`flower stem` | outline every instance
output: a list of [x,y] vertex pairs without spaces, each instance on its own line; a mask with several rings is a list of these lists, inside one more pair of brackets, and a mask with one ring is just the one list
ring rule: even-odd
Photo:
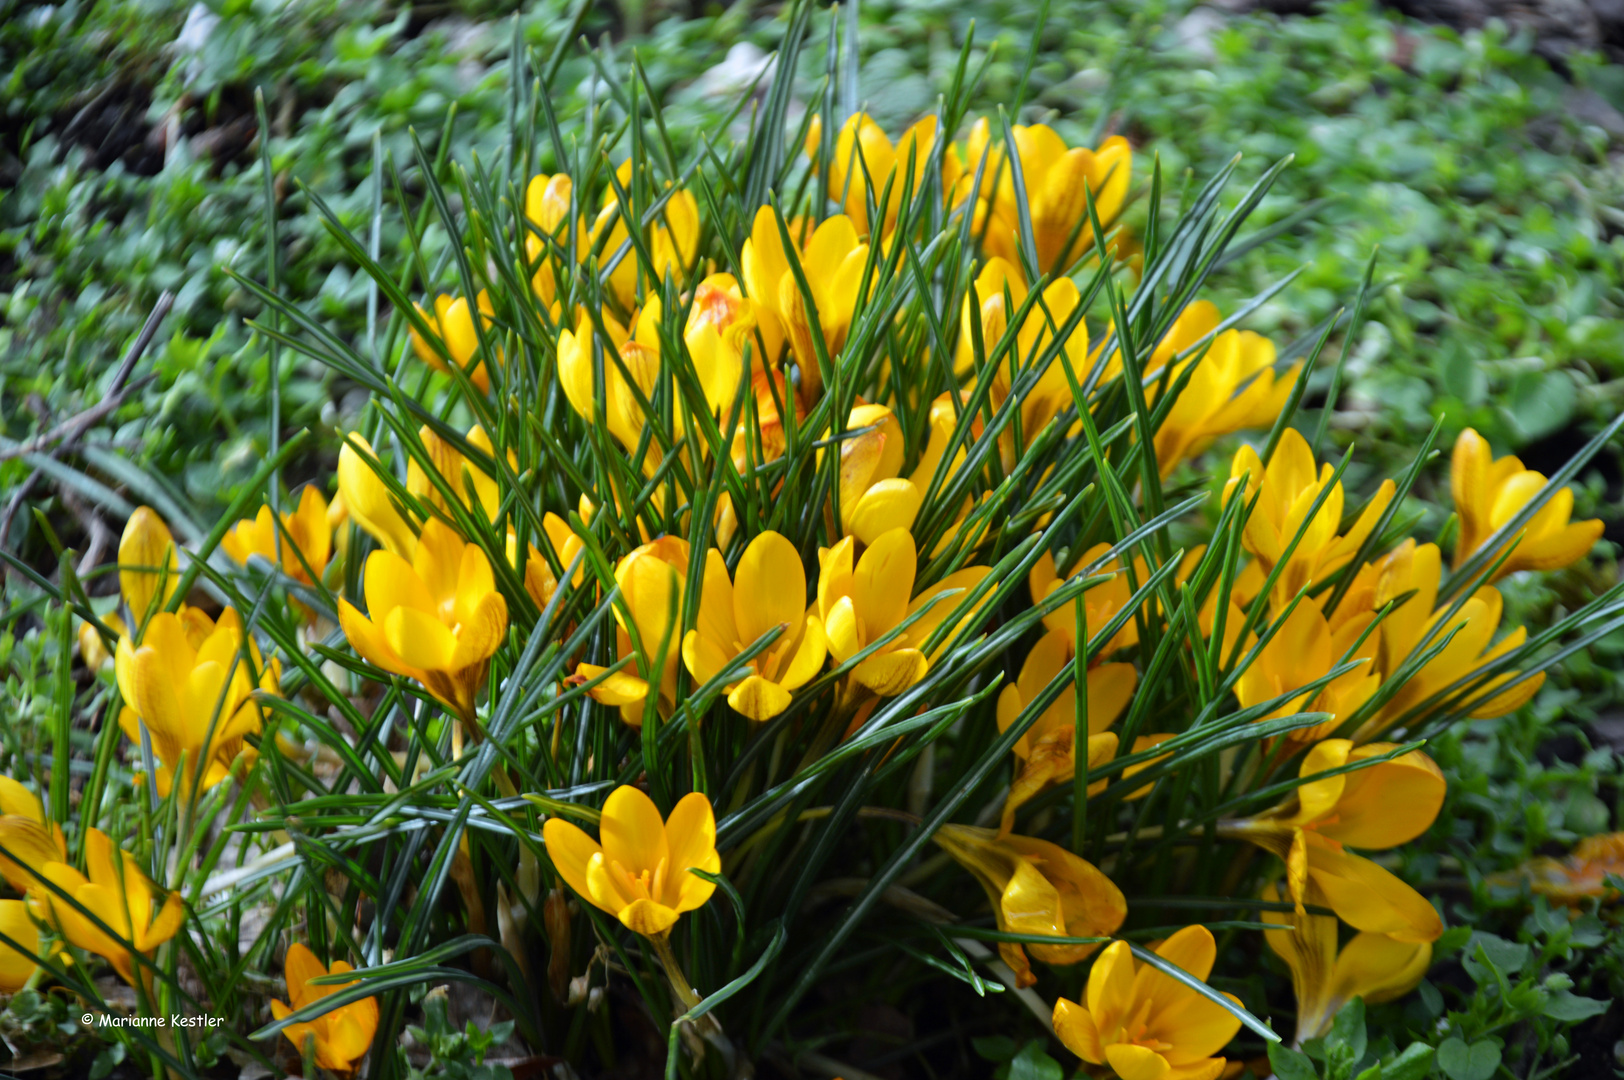
[[670,945],[669,932],[651,936],[648,938],[671,986],[674,995],[680,1003],[682,1012],[687,1012],[700,1003],[701,998],[689,983]]

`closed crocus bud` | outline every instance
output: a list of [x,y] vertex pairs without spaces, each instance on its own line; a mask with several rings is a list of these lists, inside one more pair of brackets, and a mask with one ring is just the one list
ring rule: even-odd
[[[1451,493],[1460,526],[1454,554],[1454,567],[1459,568],[1491,535],[1517,515],[1547,483],[1545,475],[1525,468],[1519,458],[1510,455],[1495,460],[1487,442],[1474,429],[1466,428],[1456,440],[1451,463]],[[1583,558],[1603,533],[1603,522],[1598,519],[1570,522],[1574,498],[1571,487],[1560,487],[1496,556],[1511,552],[1489,580],[1493,581],[1520,570],[1555,570]]]
[[[644,296],[658,296],[668,275],[681,287],[697,251],[699,224],[697,200],[691,192],[681,188],[670,192],[653,223],[643,231],[655,281],[644,281]],[[627,223],[632,208],[621,205],[619,193],[612,186],[607,189],[604,203],[592,227],[592,244],[601,250],[605,259],[611,259],[628,238]],[[609,283],[623,308],[632,309],[637,301],[640,260],[636,250],[629,250],[610,272]],[[616,175],[622,189],[630,193],[633,163],[629,160],[618,166]],[[600,243],[599,238],[607,228],[609,237]],[[638,209],[645,213],[651,207],[639,204]]]
[[151,508],[142,505],[131,515],[123,532],[118,551],[120,588],[138,634],[151,614],[166,607],[178,586],[180,577],[175,542],[166,524]]
[[660,537],[633,550],[617,564],[615,576],[623,604],[615,607],[617,658],[639,655],[640,661],[610,673],[607,667],[586,663],[578,664],[573,679],[578,683],[607,676],[588,693],[602,703],[619,707],[623,721],[640,728],[650,683],[644,676],[660,666],[658,698],[668,703],[673,701],[682,647],[680,622],[689,562],[689,544],[679,537]]
[[[470,369],[469,365],[480,348],[479,331],[475,328],[472,311],[466,298],[441,295],[435,298],[433,314],[414,304],[418,313],[427,323],[453,361],[466,372],[473,386],[483,393],[489,391],[490,379],[483,358]],[[435,369],[444,372],[450,371],[441,353],[413,327],[410,334],[414,350],[420,359]],[[494,309],[485,290],[481,290],[477,297],[477,306],[486,329],[491,326]]]
[[807,609],[805,572],[798,551],[784,536],[770,530],[753,539],[740,558],[736,579],[731,581],[722,554],[713,548],[708,554],[697,627],[685,636],[681,654],[696,683],[704,684],[728,668],[737,656],[765,634],[780,630],[778,638],[744,666],[748,674],[727,685],[729,705],[752,720],[764,721],[784,711],[790,703],[792,691],[807,683],[822,668],[826,653],[826,642],[820,617]]
[[[307,585],[312,585],[322,577],[332,550],[332,527],[329,523],[329,508],[321,492],[312,484],[303,488],[295,512],[282,514],[280,531],[270,506],[262,506],[256,518],[241,521],[222,538],[221,548],[235,561],[246,565],[251,556],[258,555],[275,565],[279,564],[284,574]],[[299,605],[309,619],[315,619],[313,613]]]
[[[137,986],[134,953],[150,958],[156,948],[174,936],[185,920],[185,908],[179,892],[169,893],[154,911],[155,888],[132,854],[118,849],[106,834],[93,828],[86,830],[84,841],[88,876],[64,861],[51,861],[38,868],[39,876],[56,887],[52,889],[37,885],[29,890],[28,903],[34,916],[55,926],[70,944],[106,958],[129,985]],[[118,935],[110,935],[82,912],[81,907]],[[142,972],[141,983],[147,982],[147,973]],[[67,903],[63,895],[77,903]]]
[[619,919],[627,928],[648,937],[666,936],[681,914],[701,907],[715,891],[715,884],[689,871],[691,867],[713,874],[720,873],[720,859],[715,846],[715,824],[712,806],[704,794],[695,791],[681,799],[664,821],[652,800],[637,788],[625,784],[614,791],[605,804],[599,826],[600,841],[593,841],[582,829],[557,817],[548,818],[542,831],[554,868],[579,897]]
[[[910,127],[894,145],[884,131],[867,113],[859,112],[851,115],[836,136],[833,155],[828,164],[831,192],[840,200],[862,236],[889,236],[893,230],[906,191],[910,198],[918,198],[938,129],[937,117],[926,116]],[[822,136],[821,119],[815,115],[804,145],[808,157],[816,162],[820,152]],[[876,222],[869,222],[868,203],[879,203],[884,198]]]
[[[1052,1019],[1055,1033],[1069,1050],[1089,1064],[1108,1066],[1122,1080],[1161,1078],[1184,1080],[1216,1080],[1224,1071],[1226,1059],[1216,1056],[1237,1034],[1241,1021],[1232,1012],[1182,982],[1135,959],[1127,942],[1109,944],[1090,971],[1084,1003],[1073,1002],[1063,997],[1056,1001]],[[1216,959],[1216,945],[1210,931],[1197,924],[1179,930],[1155,947],[1156,956],[1205,982]]]
[[[619,355],[619,365],[606,355],[603,366],[604,398],[602,419],[608,430],[628,451],[636,448],[648,416],[641,401],[651,401],[660,367],[659,337],[660,305],[657,296],[636,316],[632,334],[607,314],[602,317],[609,336],[608,346]],[[566,328],[560,330],[557,355],[559,381],[568,401],[580,417],[590,423],[599,423],[599,406],[595,390],[594,325],[589,314],[582,311],[573,330]]]
[[20,783],[8,777],[0,777],[0,847],[5,851],[0,856],[0,874],[15,891],[24,892],[35,883],[37,870],[49,862],[66,860],[66,845],[60,826],[47,820],[41,799]]
[[922,502],[922,493],[912,480],[899,475],[904,463],[905,447],[901,427],[891,410],[881,405],[860,404],[848,416],[847,429],[857,433],[841,439],[839,480],[840,512],[846,533],[869,545],[891,529],[911,530]]
[[[419,429],[418,436],[435,471],[452,494],[456,503],[472,513],[477,511],[494,524],[500,513],[502,501],[501,489],[493,476],[426,425]],[[442,487],[435,483],[414,456],[407,463],[407,491],[419,500],[448,512],[450,505]],[[493,444],[482,426],[476,424],[466,432],[465,439],[471,447],[491,458],[496,457]],[[508,464],[516,470],[516,455],[509,449]],[[469,485],[473,488],[472,500],[469,494]]]
[[[933,839],[980,882],[989,897],[1000,932],[1059,937],[1108,937],[1120,926],[1128,911],[1121,891],[1092,864],[1048,841],[1017,835],[999,836],[989,829],[949,824],[939,829]],[[1018,985],[1027,986],[1035,982],[1025,950],[1048,964],[1065,965],[1082,961],[1099,947],[1091,944],[1022,945],[1005,941],[999,947],[1002,958],[1016,972]]]
[[466,543],[438,519],[429,519],[412,550],[410,561],[388,550],[372,552],[365,567],[364,590],[369,610],[365,616],[347,600],[339,601],[340,624],[356,653],[384,670],[416,680],[464,721],[474,721],[476,697],[484,682],[491,657],[507,632],[508,614],[505,599],[497,592],[489,561],[478,545]]
[[[376,997],[366,997],[334,1008],[308,1021],[288,1024],[281,1031],[302,1054],[307,1042],[313,1042],[315,1062],[320,1067],[342,1076],[352,1075],[370,1048],[378,1026],[380,1015]],[[354,970],[350,964],[336,959],[330,967],[322,964],[304,944],[295,941],[289,948],[284,962],[285,974],[291,1005],[272,998],[270,1004],[273,1017],[278,1021],[313,1005],[350,984],[342,981],[322,984],[312,982],[318,977],[347,973]]]
[[[78,640],[81,658],[89,672],[99,673],[112,662],[112,655],[96,628],[88,622],[81,622],[78,629]],[[128,629],[123,619],[114,612],[101,616],[101,622],[116,635],[121,637],[128,634]]]
[[340,450],[337,471],[339,493],[349,516],[387,550],[398,556],[408,557],[416,545],[416,534],[396,506],[387,487],[375,471],[382,468],[367,441],[358,434],[350,433]]
[[[1367,1006],[1394,1000],[1412,991],[1427,971],[1433,952],[1431,943],[1402,941],[1380,933],[1360,932],[1339,950],[1336,917],[1265,909],[1262,920],[1280,928],[1264,931],[1265,942],[1289,967],[1297,1004],[1296,1043],[1326,1035],[1342,1006],[1359,996]],[[1262,897],[1266,902],[1279,903],[1282,894],[1273,883],[1265,888]],[[1309,905],[1322,905],[1326,902],[1312,885],[1306,898]]]

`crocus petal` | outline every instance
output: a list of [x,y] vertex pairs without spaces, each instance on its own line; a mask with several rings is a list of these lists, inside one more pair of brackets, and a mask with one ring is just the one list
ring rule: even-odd
[[1307,871],[1314,883],[1324,892],[1329,906],[1345,921],[1357,929],[1387,934],[1400,941],[1429,942],[1437,940],[1444,928],[1436,910],[1415,890],[1392,874],[1368,859],[1337,848],[1309,833]]
[[1163,1080],[1171,1069],[1168,1062],[1159,1054],[1145,1047],[1124,1043],[1114,1043],[1104,1047],[1106,1061],[1121,1080]]
[[786,633],[792,633],[804,615],[806,607],[806,579],[800,555],[788,539],[775,532],[767,531],[757,536],[746,548],[740,559],[735,576],[734,611],[741,644],[748,644],[769,631],[781,626],[787,627]]
[[636,875],[646,870],[652,872],[663,862],[668,863],[669,851],[665,826],[658,809],[648,795],[632,785],[622,785],[613,792],[605,804],[600,825],[600,842],[606,857],[621,864],[629,873]]
[[680,913],[674,909],[651,900],[637,899],[618,913],[620,921],[629,929],[644,936],[655,936],[666,932],[676,923]]
[[391,611],[384,624],[385,636],[391,649],[408,665],[422,670],[447,672],[455,670],[453,662],[457,649],[457,641],[451,630],[432,615],[417,609],[401,607]]
[[1066,1047],[1084,1061],[1101,1065],[1104,1061],[1104,1052],[1094,1020],[1087,1009],[1062,997],[1057,999],[1053,1012],[1052,1023],[1056,1034]]
[[874,654],[858,664],[852,673],[859,682],[882,697],[900,694],[924,678],[929,666],[924,654],[914,648]]
[[587,867],[593,856],[602,854],[602,850],[599,844],[591,839],[583,830],[571,823],[555,816],[547,819],[543,824],[543,836],[551,862],[559,874],[576,894],[584,899],[591,899],[587,879]]
[[715,818],[710,802],[702,793],[694,792],[680,799],[664,826],[671,855],[664,899],[679,913],[694,910],[706,903],[715,890],[714,883],[686,871],[692,866],[713,874],[720,872],[720,860],[715,845]]
[[729,705],[735,710],[753,721],[762,722],[778,715],[788,708],[791,701],[791,693],[782,686],[759,676],[751,675],[741,682],[728,695]]

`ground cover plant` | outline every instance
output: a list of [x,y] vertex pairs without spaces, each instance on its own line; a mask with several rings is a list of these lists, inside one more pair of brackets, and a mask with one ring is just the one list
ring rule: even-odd
[[[1348,271],[1341,303],[1290,343],[1257,332],[1280,283],[1237,292],[1293,215],[1275,200],[1292,163],[1178,175],[1099,121],[1040,124],[1042,13],[1008,86],[967,27],[938,96],[901,119],[862,109],[864,23],[852,14],[792,4],[775,21],[781,77],[687,115],[636,56],[513,25],[505,96],[466,155],[416,134],[363,146],[343,205],[304,188],[308,220],[369,317],[311,304],[277,244],[219,271],[259,312],[245,327],[264,356],[263,447],[216,514],[139,467],[117,472],[133,504],[106,566],[63,545],[46,513],[27,523],[53,564],[7,552],[12,781],[0,785],[9,1045],[46,1066],[153,1073],[714,1075],[1059,1074],[1080,1065],[1123,1076],[1572,1075],[1596,1062],[1621,951],[1603,906],[1618,859],[1607,839],[1498,877],[1542,843],[1606,830],[1612,754],[1579,746],[1540,762],[1560,718],[1610,700],[1604,662],[1619,627],[1618,592],[1588,565],[1604,526],[1583,489],[1618,423],[1600,424],[1550,476],[1525,469],[1447,409],[1401,452],[1337,435],[1337,405],[1365,377],[1350,346],[1382,292],[1368,252]],[[351,403],[315,454],[280,372],[318,372]],[[238,175],[271,238],[287,228],[274,145]],[[96,1014],[200,1018],[197,1027],[79,1026],[79,1001]],[[591,73],[579,95],[552,92],[569,64]],[[51,477],[84,494],[89,476],[62,466]],[[1485,833],[1500,861],[1469,851]]]

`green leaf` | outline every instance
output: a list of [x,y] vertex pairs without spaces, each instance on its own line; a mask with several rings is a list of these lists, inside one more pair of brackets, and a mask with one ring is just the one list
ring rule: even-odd
[[1512,977],[1519,973],[1530,959],[1530,948],[1526,945],[1512,942],[1491,933],[1477,932],[1472,936],[1463,964],[1478,982],[1484,981],[1473,970],[1475,961],[1485,963],[1501,976]]
[[1034,1040],[1027,1043],[1015,1057],[1010,1061],[1008,1069],[1008,1080],[1062,1080],[1063,1071],[1059,1063],[1046,1054],[1042,1040]]
[[1469,1045],[1459,1038],[1450,1038],[1442,1043],[1437,1049],[1438,1064],[1445,1074],[1453,1080],[1490,1080],[1500,1065],[1501,1053],[1500,1047],[1490,1040],[1481,1040]]
[[1287,1047],[1282,1043],[1273,1043],[1268,1046],[1268,1057],[1276,1078],[1280,1080],[1318,1080],[1318,1075],[1313,1063],[1305,1053]]
[[1422,1042],[1412,1042],[1398,1057],[1380,1066],[1382,1080],[1422,1080],[1430,1071],[1434,1052],[1433,1048]]
[[1364,1002],[1361,997],[1354,997],[1336,1014],[1331,1031],[1325,1039],[1328,1070],[1332,1076],[1347,1076],[1364,1056],[1367,1043]]
[[1510,421],[1526,440],[1533,441],[1555,432],[1571,421],[1577,402],[1577,392],[1572,378],[1562,371],[1543,372],[1529,371],[1521,373],[1514,379],[1506,400]]
[[1606,1012],[1611,1005],[1608,1001],[1580,996],[1567,991],[1561,991],[1550,996],[1543,1008],[1543,1015],[1566,1023],[1575,1023]]

